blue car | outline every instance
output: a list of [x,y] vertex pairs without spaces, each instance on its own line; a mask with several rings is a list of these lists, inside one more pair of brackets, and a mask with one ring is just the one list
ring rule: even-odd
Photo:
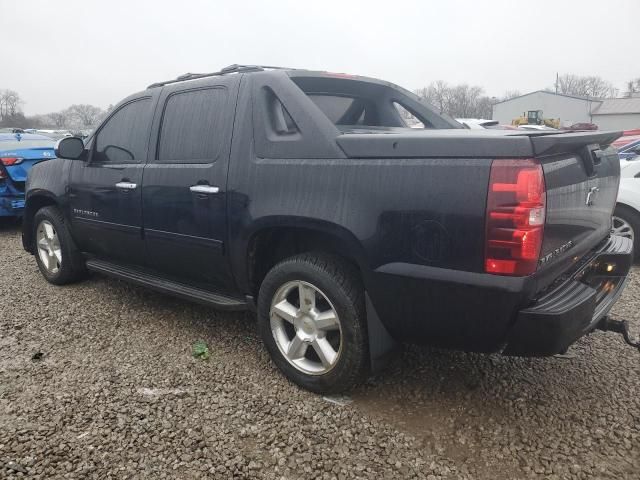
[[42,135],[23,133],[0,133],[0,217],[8,216],[15,217],[22,216],[25,201],[24,196],[27,175],[32,166],[36,163],[55,158],[54,150],[55,140]]
[[640,140],[636,140],[622,147],[620,147],[618,153],[620,160],[630,160],[636,156],[640,155]]

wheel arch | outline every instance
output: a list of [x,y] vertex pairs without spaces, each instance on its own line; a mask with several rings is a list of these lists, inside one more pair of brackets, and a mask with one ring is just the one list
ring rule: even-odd
[[26,203],[23,217],[22,234],[22,241],[24,249],[31,254],[35,253],[33,238],[33,219],[36,213],[42,208],[48,206],[58,206],[58,203],[55,197],[52,193],[45,191],[37,191],[29,193]]
[[276,217],[262,220],[253,230],[247,239],[244,250],[246,284],[250,294],[256,298],[262,280],[266,274],[275,264],[284,259],[297,254],[314,251],[337,254],[354,264],[360,272],[364,283],[368,267],[364,247],[352,232],[341,226],[331,222],[320,220],[296,217]]
[[249,237],[245,247],[246,271],[249,295],[256,301],[261,283],[268,271],[277,263],[285,258],[302,253],[317,252],[337,254],[355,266],[365,290],[364,294],[365,302],[369,355],[369,366],[373,372],[379,371],[387,364],[393,352],[397,350],[398,344],[381,321],[367,291],[367,286],[371,268],[368,262],[364,246],[352,232],[339,225],[327,221],[289,218],[271,222],[265,222],[253,231]]
[[620,201],[619,199],[616,203],[616,208],[621,207],[632,210],[634,212],[638,215],[640,215],[640,205],[637,206],[625,201]]

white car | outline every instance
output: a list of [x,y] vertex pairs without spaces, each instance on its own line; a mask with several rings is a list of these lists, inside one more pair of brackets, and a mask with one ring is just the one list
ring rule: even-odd
[[548,131],[556,131],[557,129],[543,125],[533,125],[525,124],[520,126],[517,128],[521,130],[525,130]]
[[479,119],[473,118],[456,118],[456,120],[464,125],[470,129],[484,129],[489,127],[493,127],[499,125],[498,120]]
[[634,244],[635,258],[640,260],[640,155],[632,159],[620,161],[621,169],[621,176],[618,197],[613,219],[613,232],[633,240]]

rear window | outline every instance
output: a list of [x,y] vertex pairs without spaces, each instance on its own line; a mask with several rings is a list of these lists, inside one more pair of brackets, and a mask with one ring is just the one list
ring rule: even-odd
[[357,77],[334,76],[334,74],[318,75],[294,74],[290,78],[302,90],[334,125],[341,127],[357,126],[357,127],[435,128],[460,128],[460,125],[444,117],[428,106],[418,100],[416,96],[407,91],[388,83]]
[[[357,99],[353,97],[319,94],[310,94],[309,97],[323,112],[334,124],[345,124],[346,120],[350,122],[349,124],[356,124],[363,119],[364,108]],[[349,110],[354,108],[358,108],[357,118],[347,118]]]
[[11,141],[0,141],[0,151],[11,150],[17,150],[29,148],[53,148],[56,142],[52,140],[44,140],[40,139],[38,140],[33,140]]

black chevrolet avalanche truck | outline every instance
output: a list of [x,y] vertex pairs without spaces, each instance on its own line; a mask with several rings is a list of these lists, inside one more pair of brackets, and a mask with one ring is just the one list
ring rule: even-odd
[[174,80],[154,84],[120,102],[88,139],[65,138],[56,146],[57,159],[34,166],[28,178],[23,234],[24,249],[33,254],[45,279],[57,286],[79,280],[90,270],[221,309],[257,311],[259,332],[275,364],[295,383],[318,393],[344,391],[381,365],[399,342],[425,343],[445,348],[523,356],[546,356],[564,352],[576,339],[599,328],[624,288],[632,259],[632,241],[609,233],[619,183],[620,163],[611,143],[620,133],[498,130],[468,130],[396,85],[365,77],[304,70],[235,65],[211,74],[186,74]]

